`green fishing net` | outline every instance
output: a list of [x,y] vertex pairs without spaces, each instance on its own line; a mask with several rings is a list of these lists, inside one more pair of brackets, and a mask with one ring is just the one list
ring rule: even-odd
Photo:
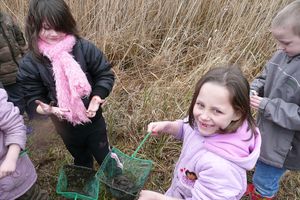
[[149,160],[137,158],[135,157],[137,152],[151,133],[148,134],[141,143],[134,153],[130,156],[125,154],[116,148],[112,148],[111,152],[107,155],[100,168],[97,173],[97,176],[102,183],[106,186],[106,190],[109,192],[112,197],[118,200],[132,200],[137,199],[139,193],[143,187],[149,175],[152,168],[153,162]]
[[65,165],[60,169],[59,173],[58,182],[56,188],[56,193],[69,199],[95,200],[99,199],[98,198],[100,185],[99,187],[99,179],[95,176],[97,172],[89,168],[73,165]]

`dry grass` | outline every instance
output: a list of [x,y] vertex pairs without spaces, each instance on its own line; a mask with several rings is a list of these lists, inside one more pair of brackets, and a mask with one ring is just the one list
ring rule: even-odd
[[[111,144],[130,154],[134,151],[145,134],[146,125],[151,121],[157,120],[176,119],[185,116],[195,82],[210,68],[216,65],[229,62],[240,64],[250,82],[260,71],[275,49],[275,45],[269,31],[270,21],[276,12],[292,0],[272,0],[268,1],[252,0],[185,0],[67,0],[73,12],[83,36],[96,43],[105,53],[113,64],[117,79],[116,84],[105,108],[105,116],[107,120]],[[154,160],[155,166],[147,187],[164,192],[170,183],[172,169],[180,151],[180,144],[168,137],[157,139],[151,138],[140,152],[141,157]],[[40,183],[48,189],[54,199],[58,199],[54,192],[57,170],[68,154],[60,142],[57,146],[49,146],[44,156],[57,159],[38,169]],[[279,199],[299,199],[300,176],[296,173],[289,173],[284,180],[279,195]],[[19,23],[24,27],[24,18],[27,8],[28,0],[0,0],[1,9],[15,16]],[[32,157],[38,166],[39,161],[33,151]]]

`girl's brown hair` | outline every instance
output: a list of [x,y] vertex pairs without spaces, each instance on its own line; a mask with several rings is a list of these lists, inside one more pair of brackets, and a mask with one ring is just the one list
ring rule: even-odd
[[209,82],[213,82],[221,85],[227,88],[230,94],[230,101],[232,106],[235,111],[241,115],[240,119],[236,121],[232,121],[224,130],[219,130],[223,133],[227,133],[234,132],[242,125],[245,120],[247,120],[249,127],[253,133],[257,133],[256,128],[256,124],[254,119],[251,114],[250,102],[249,91],[250,93],[250,88],[249,84],[247,80],[244,76],[242,72],[238,67],[234,65],[230,66],[226,66],[218,67],[212,69],[208,72],[197,82],[190,106],[188,112],[189,119],[188,123],[189,123],[191,127],[195,127],[195,121],[193,113],[194,106],[199,93],[201,88],[205,83]]
[[67,4],[62,0],[30,0],[29,6],[29,10],[26,18],[25,35],[27,39],[29,48],[33,53],[35,57],[41,59],[42,56],[38,48],[38,40],[40,31],[43,27],[43,23],[45,23],[53,29],[57,31],[66,33],[67,34],[71,34],[79,38],[79,33],[77,29],[76,22]]

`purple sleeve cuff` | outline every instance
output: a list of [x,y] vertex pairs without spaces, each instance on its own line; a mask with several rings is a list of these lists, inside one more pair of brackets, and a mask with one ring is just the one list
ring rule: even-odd
[[177,124],[178,123],[180,127],[178,132],[176,136],[175,134],[175,138],[179,140],[183,140],[184,136],[184,120],[176,120]]

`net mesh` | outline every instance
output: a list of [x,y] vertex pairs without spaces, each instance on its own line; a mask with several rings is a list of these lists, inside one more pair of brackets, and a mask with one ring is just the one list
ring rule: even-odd
[[[133,200],[137,198],[138,194],[143,187],[150,173],[152,166],[152,161],[138,158],[131,156],[125,154],[116,148],[113,148],[109,154],[106,157],[97,173],[97,176],[102,183],[106,186],[106,190],[109,192],[112,197],[118,200]],[[111,155],[113,154],[117,155],[118,160]]]
[[57,194],[59,194],[67,198],[72,199],[92,200],[96,200],[98,199],[99,191],[99,181],[97,177],[95,175],[96,173],[97,172],[89,168],[73,165],[65,165],[60,169],[59,174],[58,181],[56,189]]

